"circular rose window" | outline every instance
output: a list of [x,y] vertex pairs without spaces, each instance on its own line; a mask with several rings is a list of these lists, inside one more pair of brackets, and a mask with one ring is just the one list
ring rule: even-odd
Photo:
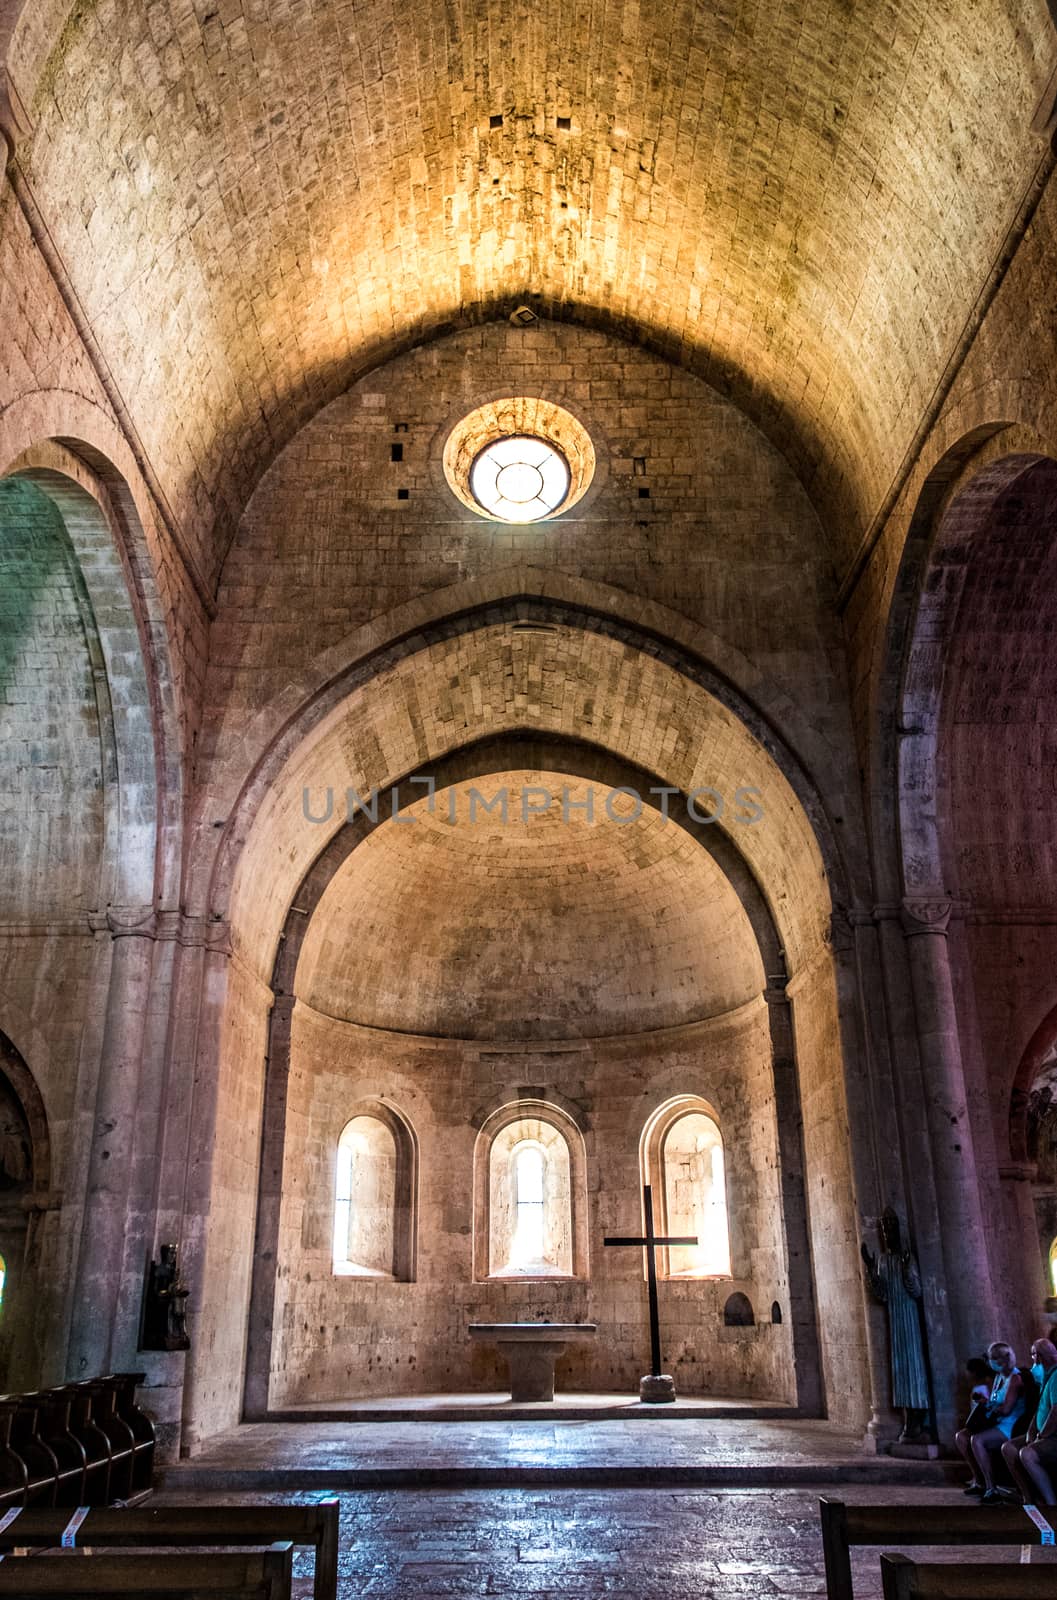
[[479,452],[470,468],[469,483],[471,492],[483,509],[504,521],[531,522],[555,512],[565,499],[570,488],[570,471],[564,456],[550,443],[538,437],[516,435],[495,440]]
[[455,422],[446,438],[439,467],[456,497],[476,515],[507,524],[527,524],[563,516],[585,496],[595,475],[596,459],[591,440],[583,424],[565,408],[539,397],[520,396],[491,400]]

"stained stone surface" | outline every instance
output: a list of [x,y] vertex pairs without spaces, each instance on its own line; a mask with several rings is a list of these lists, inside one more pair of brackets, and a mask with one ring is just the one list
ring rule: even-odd
[[775,1483],[782,1474],[808,1475],[815,1482],[859,1476],[893,1476],[908,1483],[943,1481],[943,1464],[895,1462],[863,1452],[860,1434],[822,1421],[710,1420],[673,1416],[667,1411],[650,1418],[580,1422],[542,1420],[432,1423],[428,1422],[246,1424],[218,1436],[190,1461],[170,1470],[165,1487],[258,1487],[306,1487],[318,1476],[320,1487],[333,1486],[341,1474],[400,1473],[407,1481],[442,1470],[465,1479],[466,1474],[533,1469],[581,1469],[584,1473],[703,1471],[725,1474],[754,1472]]
[[[737,1597],[808,1596],[825,1594],[817,1511],[819,1490],[607,1491],[509,1489],[496,1491],[363,1492],[340,1495],[339,1600],[365,1595],[381,1600],[450,1596],[529,1595],[547,1597],[635,1596],[637,1600],[733,1600]],[[939,1504],[961,1502],[959,1490],[835,1489],[831,1484],[826,1492],[844,1493],[849,1502]],[[879,1551],[865,1550],[853,1553],[856,1600],[880,1600]],[[311,1557],[301,1552],[295,1556],[294,1600],[307,1600],[311,1592]],[[1018,1560],[1018,1549],[974,1549],[973,1561]],[[919,1549],[918,1560],[956,1560],[956,1551]],[[1057,1560],[1033,1548],[1032,1561]]]

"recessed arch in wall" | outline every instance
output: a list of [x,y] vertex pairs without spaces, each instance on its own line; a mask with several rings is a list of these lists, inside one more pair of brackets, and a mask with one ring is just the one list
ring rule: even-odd
[[[429,805],[421,789],[412,788],[413,778],[399,789],[394,812],[392,794],[375,810],[362,808],[324,847],[296,890],[280,944],[272,984],[278,998],[272,1014],[264,1140],[269,1151],[279,1147],[283,1138],[285,1097],[281,1087],[284,1062],[289,1061],[289,1029],[304,943],[329,884],[359,844],[380,828],[396,828],[395,816],[405,816],[409,804]],[[480,741],[438,761],[431,771],[439,798],[456,780],[527,764],[565,773],[573,772],[649,794],[648,773],[577,741],[548,738],[525,730]],[[257,1265],[250,1323],[249,1370],[246,1394],[246,1415],[267,1415],[276,1254],[271,1242],[282,1202],[281,1194],[266,1178],[280,1169],[270,1160],[262,1179],[257,1228]],[[727,836],[684,817],[683,823],[728,874],[759,947],[757,983],[763,984],[765,973],[781,965],[777,936],[765,902],[749,868]],[[791,1247],[790,1271],[797,1278],[797,1299],[802,1311],[791,1333],[796,1349],[800,1400],[809,1410],[818,1406],[816,1336],[807,1241]],[[776,1089],[782,1165],[792,1174],[800,1157],[788,1146],[789,1132],[799,1128],[800,1116],[788,1094],[795,1096],[795,1080],[783,1071]],[[795,1238],[804,1225],[803,1215],[787,1197],[786,1223]],[[481,1254],[482,1227],[479,1220],[475,1235],[478,1280],[488,1275],[489,1259]],[[679,815],[670,792],[665,803],[658,793],[651,797],[655,808],[668,804],[673,819]],[[478,1168],[477,1196],[487,1190]]]
[[0,1313],[0,1382],[13,1389],[37,1381],[40,1337],[47,1331],[39,1326],[43,1286],[37,1282],[41,1260],[41,1224],[51,1206],[51,1145],[47,1116],[38,1085],[27,1063],[8,1035],[0,1030],[0,1255],[3,1259],[4,1285]]
[[[123,477],[97,449],[79,440],[45,440],[7,464],[0,478],[0,529],[17,548],[19,525],[31,521],[52,540],[48,548],[57,575],[60,569],[79,612],[80,635],[90,663],[101,746],[100,773],[108,798],[99,903],[129,908],[149,907],[175,890],[178,873],[182,803],[179,750],[171,666],[154,575],[135,503]],[[36,572],[41,583],[49,581],[38,565]]]
[[333,1229],[333,1271],[338,1276],[385,1278],[405,1282],[414,1281],[417,1237],[418,1142],[409,1120],[393,1106],[381,1100],[363,1100],[350,1109],[350,1115],[339,1136],[335,1158]]
[[[583,1132],[565,1110],[549,1102],[526,1099],[504,1105],[484,1119],[475,1141],[473,1181],[474,1275],[478,1281],[499,1277],[530,1279],[534,1277],[587,1278],[589,1271],[589,1241],[586,1211],[587,1190]],[[532,1178],[538,1173],[540,1181],[539,1218],[534,1230]]]
[[[733,790],[741,783],[761,783],[773,805],[767,837],[730,817],[712,831],[707,849],[728,848],[749,891],[743,903],[760,936],[765,971],[784,985],[781,951],[799,977],[797,1015],[806,1019],[831,982],[829,858],[841,883],[840,857],[817,798],[805,811],[782,767],[794,774],[798,790],[811,784],[755,708],[686,658],[680,671],[668,644],[564,607],[521,600],[467,613],[432,637],[421,629],[404,645],[368,663],[344,699],[316,699],[306,713],[305,733],[297,743],[288,727],[279,740],[286,754],[265,785],[271,756],[261,761],[229,823],[214,879],[214,907],[230,906],[233,940],[241,967],[268,972],[274,951],[280,952],[269,979],[277,998],[272,1025],[282,1028],[289,1017],[301,934],[318,896],[363,829],[376,825],[362,812],[347,826],[341,802],[348,787],[361,796],[431,772],[467,752],[472,758],[463,775],[484,770],[491,739],[566,740],[573,749],[596,729],[600,757],[627,762],[671,794],[687,794],[705,781]],[[553,692],[523,705],[484,695],[484,716],[462,697],[461,682],[503,683],[512,647],[516,664],[512,689],[520,693],[521,664],[554,680]],[[839,1059],[812,1050],[813,1069],[827,1080],[824,1095],[845,1094]],[[809,1252],[805,1246],[797,1260],[808,1275],[806,1298],[796,1300],[812,1309],[794,1325],[795,1336],[815,1340]],[[259,1355],[246,1392],[246,1415],[262,1415],[268,1408]],[[269,1344],[270,1311],[254,1290],[250,1345]],[[268,1238],[277,1197],[261,1192],[257,1238]],[[693,724],[693,738],[683,743],[667,718],[677,702]],[[858,1243],[849,1217],[834,1224],[847,1235],[850,1273]],[[824,1025],[832,1042],[840,1025],[835,992],[830,988],[833,1022]],[[546,625],[512,633],[513,621],[534,620],[538,608]],[[312,814],[326,820],[307,824],[303,807],[305,789],[312,793]],[[423,720],[414,708],[427,702],[443,711]],[[324,790],[332,786],[339,803],[327,813]],[[376,755],[366,767],[357,752],[371,746]],[[805,1343],[800,1371],[807,1376],[812,1362]],[[273,1067],[281,1052],[274,1039],[268,1051]],[[580,691],[565,673],[574,660]],[[593,703],[585,717],[579,701],[585,693]],[[571,715],[579,740],[561,725]],[[617,709],[634,681],[634,700]],[[280,861],[285,882],[273,870]]]
[[671,1278],[729,1277],[731,1273],[730,1236],[727,1207],[723,1134],[717,1110],[702,1097],[687,1094],[673,1097],[656,1109],[645,1124],[640,1143],[640,1164],[643,1183],[651,1186],[656,1230],[663,1235],[697,1237],[698,1245],[689,1247],[663,1247],[658,1253],[658,1274]]

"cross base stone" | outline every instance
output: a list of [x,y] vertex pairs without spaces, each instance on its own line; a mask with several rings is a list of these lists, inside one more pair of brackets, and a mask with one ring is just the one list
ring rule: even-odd
[[641,1377],[639,1391],[640,1402],[653,1404],[674,1402],[677,1398],[673,1376],[665,1374],[651,1374]]

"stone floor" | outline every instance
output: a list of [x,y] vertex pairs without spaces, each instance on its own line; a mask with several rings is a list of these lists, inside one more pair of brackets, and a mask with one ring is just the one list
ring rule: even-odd
[[[633,1597],[637,1600],[727,1600],[824,1595],[817,1513],[818,1492],[804,1489],[699,1491],[651,1489],[604,1491],[510,1489],[494,1491],[367,1491],[341,1494],[340,1600],[366,1595],[375,1600],[451,1600],[466,1596],[531,1596],[543,1600]],[[857,1502],[961,1502],[960,1491],[882,1488],[838,1490],[831,1484],[827,1491]],[[879,1600],[879,1551],[856,1551],[854,1557],[857,1600]],[[302,1554],[297,1560],[296,1600],[309,1600],[311,1557]],[[1018,1560],[1020,1551],[1008,1548],[973,1550],[972,1560]],[[916,1552],[920,1560],[965,1559],[949,1549]],[[314,1495],[224,1496],[225,1499],[314,1499]],[[1030,1553],[1033,1561],[1053,1556],[1036,1548]]]
[[860,1436],[822,1421],[707,1419],[656,1415],[626,1420],[342,1423],[334,1422],[246,1424],[217,1437],[190,1461],[169,1469],[165,1486],[200,1490],[512,1486],[549,1483],[559,1486],[654,1486],[766,1484],[841,1481],[943,1484],[950,1469],[940,1462],[905,1463],[863,1452]]
[[500,1417],[504,1420],[567,1420],[642,1419],[698,1417],[709,1418],[791,1417],[796,1413],[785,1402],[718,1398],[681,1397],[658,1412],[657,1405],[643,1405],[637,1398],[622,1394],[559,1392],[552,1401],[514,1402],[508,1392],[421,1394],[364,1399],[300,1402],[275,1409],[270,1420],[283,1421],[339,1420],[352,1421],[411,1420],[432,1421],[479,1421]]

